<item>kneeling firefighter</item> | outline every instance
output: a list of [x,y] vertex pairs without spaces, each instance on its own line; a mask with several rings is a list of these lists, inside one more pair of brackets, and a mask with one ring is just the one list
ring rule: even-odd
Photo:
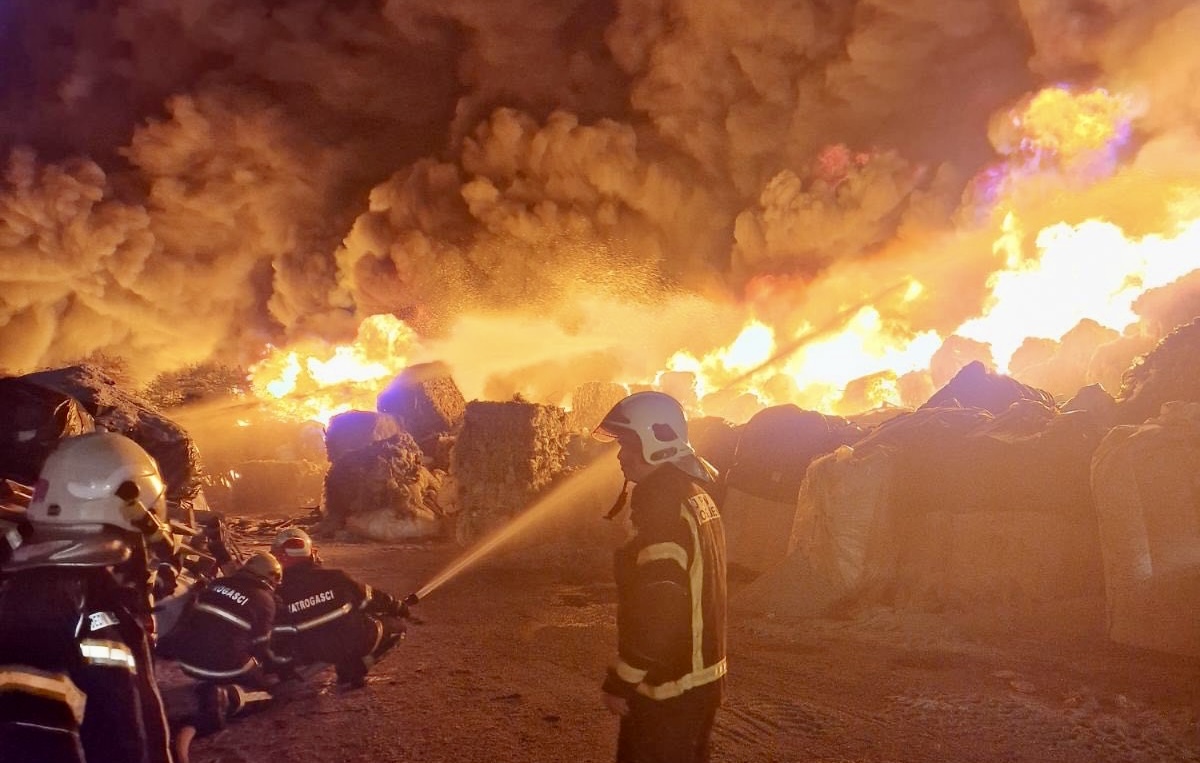
[[[713,483],[714,469],[695,454],[688,440],[686,419],[679,402],[659,391],[633,393],[611,409],[593,434],[598,439],[619,442],[618,460],[627,482],[635,485],[629,496],[632,537],[616,551],[614,562],[617,591],[618,656],[602,686],[606,706],[620,717],[617,763],[702,763],[709,759],[709,736],[723,695],[726,666],[726,568],[724,534],[717,504],[705,489]],[[609,518],[620,512],[626,493],[622,493]]]
[[176,562],[178,543],[166,522],[165,487],[155,460],[131,439],[110,432],[94,432],[64,439],[44,463],[27,513],[30,529],[5,562],[0,590],[0,760],[46,762],[165,763],[171,760],[166,722],[151,655],[152,601],[156,573]]
[[192,602],[169,637],[160,641],[158,655],[176,661],[184,674],[196,680],[195,684],[178,688],[166,694],[168,714],[176,734],[175,754],[181,760],[186,760],[188,744],[193,736],[205,736],[223,728],[230,717],[259,709],[272,699],[267,674],[280,665],[271,652],[269,643],[278,605],[275,591],[282,579],[282,566],[272,554],[260,552],[253,555],[233,574],[215,579],[206,585]]
[[281,604],[273,634],[277,652],[291,658],[296,664],[327,663],[335,666],[339,684],[344,688],[361,688],[369,669],[406,634],[403,619],[409,615],[408,606],[386,593],[356,581],[343,571],[323,566],[310,536],[299,528],[290,528],[281,532],[272,543],[272,552],[281,562],[284,570],[283,581],[278,590]]

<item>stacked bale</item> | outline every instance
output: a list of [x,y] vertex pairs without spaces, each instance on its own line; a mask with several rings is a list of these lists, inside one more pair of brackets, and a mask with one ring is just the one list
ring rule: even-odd
[[[456,430],[462,420],[466,402],[444,363],[434,362],[409,367],[393,380],[377,398],[377,409],[394,417],[402,429],[410,434],[426,454],[433,459],[446,455],[447,451],[442,445],[442,440]],[[435,464],[442,467],[447,465],[435,460]]]
[[1200,557],[1200,515],[1197,511],[1197,475],[1200,471],[1200,403],[1175,403],[1164,406],[1161,416],[1143,424],[1114,427],[1103,440],[1092,463],[1091,479],[1098,511],[1103,554],[1108,636],[1119,643],[1189,655],[1200,655]]
[[814,462],[807,474],[792,539],[796,551],[765,584],[780,588],[823,590],[824,604],[854,596],[921,610],[992,605],[1023,607],[1046,601],[1099,595],[1101,584],[1099,540],[1090,488],[1091,459],[1103,432],[1090,417],[1062,414],[1013,387],[1014,403],[998,417],[980,408],[923,408],[888,421],[858,443]]
[[579,386],[572,394],[571,410],[568,416],[568,424],[570,431],[578,433],[590,433],[601,421],[608,411],[628,394],[626,388],[619,384],[606,382],[588,382]]
[[789,540],[795,518],[800,487],[809,464],[813,459],[861,436],[861,431],[841,418],[803,410],[793,404],[770,407],[756,414],[741,428],[733,461],[723,478],[724,497],[722,509],[726,533],[728,561],[735,573],[760,574],[785,557],[790,551]]
[[452,454],[451,471],[456,487],[455,505],[460,517],[459,536],[463,541],[486,528],[500,523],[524,509],[564,471],[567,460],[567,415],[561,408],[516,400],[503,402],[473,401],[467,404],[463,425]]
[[327,448],[330,464],[324,487],[323,517],[318,533],[329,533],[344,528],[368,538],[388,541],[439,534],[442,528],[434,497],[441,481],[423,466],[423,453],[411,435],[400,430],[394,419],[384,413],[352,411],[332,418],[327,433]]

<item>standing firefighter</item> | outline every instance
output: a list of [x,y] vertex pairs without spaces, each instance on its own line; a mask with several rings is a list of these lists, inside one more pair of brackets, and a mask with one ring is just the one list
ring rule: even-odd
[[408,613],[407,606],[386,593],[356,581],[343,571],[322,566],[309,534],[299,529],[293,528],[282,531],[273,542],[272,551],[284,567],[284,578],[279,590],[281,605],[273,636],[283,652],[298,664],[327,663],[335,666],[340,688],[351,689],[363,687],[368,670],[405,635],[403,619]]
[[0,761],[139,763],[170,761],[166,724],[150,653],[154,577],[162,562],[174,561],[176,544],[165,523],[164,485],[156,462],[135,442],[114,433],[98,432],[68,438],[45,460],[27,515],[32,531],[5,562],[0,590]]
[[[627,482],[636,484],[629,495],[632,536],[615,554],[615,575],[618,594],[618,656],[602,687],[607,708],[620,717],[617,763],[702,763],[709,759],[709,737],[723,693],[726,668],[725,635],[726,588],[724,534],[716,504],[703,486],[712,483],[714,471],[689,446],[685,416],[678,401],[660,392],[648,391],[632,394],[612,408],[592,435],[599,440],[619,442],[618,459]],[[619,511],[625,496],[624,492],[610,517]]]

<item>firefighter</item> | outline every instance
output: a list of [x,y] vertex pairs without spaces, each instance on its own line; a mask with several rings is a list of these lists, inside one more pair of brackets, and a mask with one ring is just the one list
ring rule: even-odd
[[272,699],[267,675],[277,664],[272,655],[269,642],[277,608],[276,590],[282,578],[282,567],[272,554],[260,552],[253,555],[233,574],[213,580],[199,592],[170,636],[159,643],[158,655],[176,661],[184,674],[196,680],[195,684],[174,687],[164,694],[169,718],[174,734],[174,752],[178,761],[186,762],[192,738],[211,734],[223,728],[230,717],[263,708]]
[[274,631],[274,640],[295,664],[329,663],[335,666],[339,689],[354,689],[364,687],[366,674],[373,665],[404,636],[406,630],[402,620],[409,615],[407,606],[386,593],[356,581],[343,571],[323,566],[310,536],[300,528],[288,528],[274,539],[272,551],[284,567],[283,581],[279,589],[281,604]]
[[614,567],[617,590],[618,655],[601,687],[606,707],[620,718],[616,760],[620,763],[701,763],[709,759],[709,736],[723,695],[726,670],[725,631],[726,594],[724,533],[718,508],[706,488],[714,483],[715,469],[697,456],[688,441],[686,418],[678,401],[661,392],[646,391],[632,394],[613,407],[593,433],[594,438],[619,443],[618,459],[627,483],[609,518],[619,513],[628,496],[632,534],[615,553]]
[[156,461],[131,439],[109,432],[93,432],[64,439],[45,461],[27,511],[31,532],[16,546],[4,566],[0,595],[0,760],[55,762],[167,763],[171,760],[163,703],[156,684],[151,649],[153,578],[162,565],[176,563],[178,544],[166,523],[165,488]]
[[277,611],[277,589],[283,577],[282,565],[274,555],[263,551],[253,555],[232,575],[215,579],[204,587],[191,605],[169,641],[161,646],[160,654],[176,661],[185,674],[197,680],[221,684],[230,683],[259,686],[265,683],[264,671],[270,668],[273,661],[269,643]]

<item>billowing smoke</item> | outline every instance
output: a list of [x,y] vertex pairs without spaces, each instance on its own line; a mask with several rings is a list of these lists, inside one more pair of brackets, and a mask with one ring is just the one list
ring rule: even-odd
[[[101,353],[123,357],[140,379],[206,360],[249,363],[267,347],[305,338],[346,339],[365,316],[389,312],[409,322],[451,365],[472,363],[453,340],[479,330],[469,315],[540,319],[476,387],[497,396],[524,383],[559,398],[577,381],[653,371],[676,349],[702,351],[730,341],[748,313],[785,332],[835,319],[856,303],[873,304],[894,334],[945,333],[980,313],[1002,256],[993,245],[1001,223],[989,215],[995,173],[1028,227],[1102,213],[1138,229],[1179,203],[1145,187],[1144,178],[1162,170],[1181,180],[1200,177],[1197,94],[1199,10],[1186,0],[1055,2],[1048,0],[606,0],[340,0],[179,0],[64,0],[0,5],[0,146],[8,164],[0,191],[0,369],[20,372]],[[1117,88],[1133,98],[1131,137],[1098,184],[1091,168],[1039,165],[1039,181],[1024,186],[1015,167],[1031,160],[1023,145],[1007,143],[1006,111],[1046,85]],[[1054,349],[1037,344],[1018,359],[1033,366]],[[1079,200],[1049,208],[1064,188]],[[905,291],[915,277],[925,289],[921,297]]]

